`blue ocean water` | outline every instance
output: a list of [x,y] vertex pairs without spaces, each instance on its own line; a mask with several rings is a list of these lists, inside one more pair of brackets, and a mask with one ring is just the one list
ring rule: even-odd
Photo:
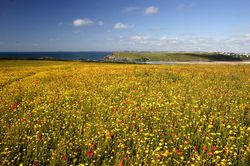
[[59,59],[66,60],[83,60],[81,59],[88,60],[97,60],[95,61],[103,60],[104,57],[111,54],[113,52],[0,52],[0,58],[44,58],[46,57]]

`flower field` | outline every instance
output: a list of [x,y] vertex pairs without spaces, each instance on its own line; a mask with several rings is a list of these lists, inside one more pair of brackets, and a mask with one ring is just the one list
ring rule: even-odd
[[0,61],[0,165],[117,165],[121,166],[128,165],[250,165],[250,65],[147,65],[92,63],[48,61],[16,61]]

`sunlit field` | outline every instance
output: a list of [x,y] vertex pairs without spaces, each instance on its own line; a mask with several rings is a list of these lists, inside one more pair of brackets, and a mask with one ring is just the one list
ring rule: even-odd
[[107,165],[245,165],[249,165],[250,159],[250,65],[150,65],[94,63],[43,61],[2,61],[0,63],[0,165]]

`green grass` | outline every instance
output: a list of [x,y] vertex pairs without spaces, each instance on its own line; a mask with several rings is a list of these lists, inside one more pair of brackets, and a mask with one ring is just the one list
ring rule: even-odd
[[119,52],[114,52],[111,57],[115,58],[118,62],[119,60],[138,61],[241,61],[242,59],[238,57],[229,56],[223,55],[219,53],[201,53],[195,52],[196,53],[177,52],[175,53],[163,52]]

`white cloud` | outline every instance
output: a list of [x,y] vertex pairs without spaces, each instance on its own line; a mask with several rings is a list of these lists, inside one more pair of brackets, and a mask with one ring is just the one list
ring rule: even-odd
[[161,37],[155,36],[151,33],[150,36],[146,34],[138,34],[130,36],[125,36],[106,39],[110,45],[112,45],[113,49],[127,50],[146,51],[204,51],[213,51],[246,52],[250,52],[249,46],[250,44],[250,32],[245,33],[237,34],[223,38],[217,38],[217,36],[207,36],[191,33],[182,33],[174,35],[160,36]]
[[233,43],[241,43],[239,44],[243,43],[242,44],[246,42],[250,42],[250,33],[246,33],[244,34],[240,34],[232,36],[227,40]]
[[155,14],[158,13],[159,8],[158,10],[158,8],[154,6],[149,6],[151,7],[146,8],[144,12],[145,15]]
[[250,42],[250,33],[246,34],[244,34],[243,37],[244,40]]
[[98,20],[97,25],[101,26],[105,24],[104,23],[103,21],[99,21]]
[[221,41],[210,37],[199,36],[194,34],[193,35],[189,34],[191,35],[181,35],[169,37],[161,37],[158,42],[159,42],[158,45],[162,49],[177,51],[218,51],[221,49],[222,49]]
[[217,36],[207,36],[190,33],[188,34],[182,33],[174,35],[160,36],[154,36],[151,32],[150,36],[146,34],[138,34],[130,36],[119,36],[112,38],[108,38],[106,43],[107,43],[115,50],[125,50],[148,51],[188,51],[215,51],[250,52],[249,46],[250,44],[250,33],[233,34],[235,35],[230,36],[223,38],[217,38]]
[[138,10],[138,8],[133,6],[131,6],[126,8],[125,7],[124,12],[132,12]]
[[129,26],[126,24],[121,23],[117,23],[112,27],[115,29],[127,29]]
[[250,34],[245,34],[230,36],[226,38],[220,39],[213,37],[200,36],[196,34],[191,35],[183,35],[179,35],[170,37],[162,37],[158,39],[158,43],[157,41],[155,47],[160,50],[164,50],[183,51],[223,51],[242,52],[249,52],[250,38]]
[[130,39],[135,42],[137,42],[141,44],[148,44],[149,42],[149,37],[148,36],[140,35],[133,35],[135,36],[130,36]]
[[90,25],[94,23],[91,19],[87,18],[83,18],[85,19],[77,19],[73,21],[73,25],[77,27],[82,26],[86,26]]
[[236,40],[244,42],[250,42],[250,33],[245,33],[247,34],[242,34],[235,37],[233,38]]
[[165,43],[174,44],[178,42],[178,39],[175,37],[164,37],[166,36],[162,37],[161,36],[160,41],[161,43]]
[[136,36],[131,36],[130,38],[135,41],[147,40],[149,38],[147,36],[139,35],[134,35]]

